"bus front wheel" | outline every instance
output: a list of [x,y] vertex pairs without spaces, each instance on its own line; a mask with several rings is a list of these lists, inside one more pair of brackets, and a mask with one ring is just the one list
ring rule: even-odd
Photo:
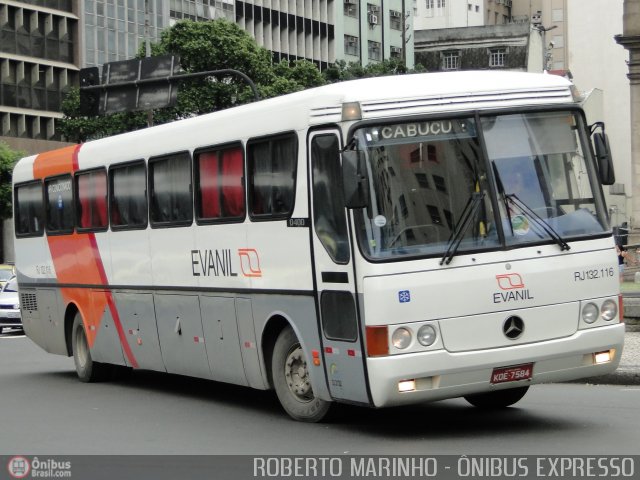
[[76,313],[72,329],[72,351],[77,374],[80,381],[87,383],[100,381],[106,378],[110,371],[110,365],[94,362],[92,358],[83,323],[80,313]]
[[477,407],[487,409],[496,409],[508,407],[516,403],[524,397],[530,386],[523,386],[525,387],[520,387],[483,393],[468,395],[464,397],[469,403]]
[[272,375],[274,388],[281,404],[285,410],[293,419],[306,422],[320,422],[328,412],[331,406],[330,402],[315,397],[311,386],[306,356],[292,328],[288,326],[280,333],[275,344],[272,359]]

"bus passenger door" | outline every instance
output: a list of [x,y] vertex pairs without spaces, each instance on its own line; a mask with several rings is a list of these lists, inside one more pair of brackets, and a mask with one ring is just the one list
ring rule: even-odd
[[322,336],[323,356],[329,389],[333,398],[369,404],[363,354],[363,342],[361,338],[357,310],[353,263],[347,220],[347,212],[344,205],[341,177],[340,152],[342,145],[340,131],[332,129],[313,131],[309,137],[310,168],[312,236],[315,281],[317,286],[317,303],[319,307],[319,319]]

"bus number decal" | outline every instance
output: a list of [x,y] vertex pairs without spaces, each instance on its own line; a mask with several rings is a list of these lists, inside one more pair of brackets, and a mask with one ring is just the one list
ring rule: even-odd
[[610,268],[592,269],[574,272],[574,282],[582,281],[602,279],[612,277],[614,277],[615,273],[614,267],[608,267]]

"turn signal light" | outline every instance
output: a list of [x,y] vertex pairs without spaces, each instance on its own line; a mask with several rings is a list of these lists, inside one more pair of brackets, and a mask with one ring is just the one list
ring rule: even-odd
[[367,355],[371,357],[385,356],[389,354],[388,326],[367,326],[366,329]]

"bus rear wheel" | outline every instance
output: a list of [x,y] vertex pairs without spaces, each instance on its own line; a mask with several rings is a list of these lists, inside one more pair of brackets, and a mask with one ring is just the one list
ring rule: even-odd
[[331,402],[319,399],[314,394],[311,386],[306,356],[292,328],[288,326],[280,333],[275,344],[272,359],[272,376],[274,388],[281,404],[285,410],[293,419],[306,422],[319,422],[325,417],[331,406]]
[[111,370],[110,365],[94,362],[91,355],[82,319],[80,313],[76,313],[72,329],[72,351],[77,374],[80,381],[87,383],[101,381],[108,377]]
[[529,386],[520,387],[477,394],[468,395],[464,397],[469,403],[477,407],[487,409],[498,409],[508,407],[516,403],[524,397],[528,390]]

